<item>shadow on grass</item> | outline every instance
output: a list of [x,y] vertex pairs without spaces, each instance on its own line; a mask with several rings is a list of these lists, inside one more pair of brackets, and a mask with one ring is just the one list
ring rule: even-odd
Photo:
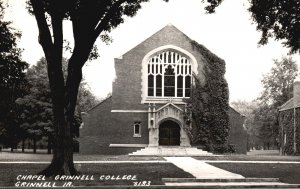
[[[151,185],[161,185],[164,183],[160,180],[165,177],[172,178],[194,178],[191,174],[185,172],[172,164],[168,163],[147,163],[142,164],[132,163],[120,163],[118,164],[76,164],[77,169],[84,175],[93,176],[94,180],[78,181],[71,181],[74,186],[98,186],[121,185],[127,185],[131,186],[135,183],[132,182],[151,181]],[[0,187],[7,186],[14,186],[17,181],[17,175],[33,175],[47,166],[46,164],[0,164],[0,174],[1,178],[0,183]],[[102,175],[118,176],[122,177],[125,175],[136,175],[136,180],[99,180]],[[47,179],[47,182],[57,182],[56,186],[61,186],[63,182],[59,182],[52,179]],[[39,182],[35,180],[33,181],[24,181],[24,180],[20,182]]]
[[244,177],[265,178],[279,178],[281,182],[293,184],[300,184],[300,164],[289,164],[267,163],[257,163],[259,164],[251,163],[208,163],[219,168],[224,169],[228,171],[243,175]]

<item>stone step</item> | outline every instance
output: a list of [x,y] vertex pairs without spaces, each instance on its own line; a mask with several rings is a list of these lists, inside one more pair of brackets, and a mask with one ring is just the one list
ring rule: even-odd
[[206,179],[188,178],[162,178],[162,181],[165,182],[171,183],[172,182],[178,182],[176,183],[183,182],[206,182],[204,183],[213,182],[215,183],[220,182],[279,182],[279,178],[245,178],[227,179],[220,179],[216,178],[212,179]]
[[193,187],[202,188],[299,188],[300,186],[299,184],[289,184],[280,182],[278,178],[246,178],[224,179],[216,179],[218,178],[210,179],[206,179],[186,178],[162,178],[162,180],[165,184],[167,186],[178,187],[195,188]]
[[274,188],[300,188],[300,185],[298,184],[290,184],[278,182],[211,182],[207,183],[203,182],[194,182],[176,183],[170,182],[172,183],[165,183],[165,187],[166,186],[173,188],[186,188],[184,189],[193,188],[207,188],[205,189],[212,188],[240,188],[269,188],[267,189]]
[[158,156],[202,156],[213,155],[213,154],[206,151],[201,150],[203,149],[198,149],[194,147],[163,147],[159,146],[161,147],[147,147],[137,151],[129,154],[131,156],[153,156],[151,155]]

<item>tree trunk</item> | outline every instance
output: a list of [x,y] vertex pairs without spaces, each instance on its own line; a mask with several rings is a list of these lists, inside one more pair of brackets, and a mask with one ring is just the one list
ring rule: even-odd
[[25,139],[22,139],[22,153],[26,152],[25,151]]
[[[73,53],[68,65],[68,77],[65,85],[62,69],[62,57],[63,41],[62,22],[64,14],[60,8],[54,10],[51,15],[51,22],[53,37],[53,39],[46,20],[44,8],[40,0],[31,0],[34,14],[35,15],[39,30],[39,35],[40,43],[43,49],[47,62],[47,67],[52,101],[53,105],[54,123],[53,154],[53,158],[50,165],[46,169],[39,173],[48,176],[67,174],[73,175],[78,174],[74,166],[73,159],[73,133],[72,133],[74,118],[74,114],[77,98],[79,85],[82,78],[82,73],[81,69],[85,62],[87,61],[89,54],[96,39],[91,40],[90,35],[77,35],[76,31],[73,31],[75,37],[80,36],[82,40],[75,39],[75,45]],[[53,1],[53,7],[61,7],[63,1]]]
[[37,142],[35,138],[33,138],[33,153],[36,153],[36,142]]
[[47,151],[48,154],[51,154],[52,138],[49,134],[48,136],[48,140]]
[[[72,139],[70,123],[71,118],[67,118],[71,115],[67,113],[66,104],[70,104],[65,102],[65,83],[62,68],[62,60],[63,38],[62,25],[63,15],[59,11],[51,14],[51,18],[54,41],[52,43],[52,38],[47,24],[43,7],[40,0],[31,0],[34,12],[38,25],[40,36],[40,43],[42,46],[46,57],[49,82],[51,91],[51,96],[53,105],[54,123],[53,157],[50,165],[44,170],[39,173],[40,174],[48,176],[67,174],[73,175],[78,174],[74,166],[73,160]],[[54,3],[60,3],[63,1],[54,1]]]

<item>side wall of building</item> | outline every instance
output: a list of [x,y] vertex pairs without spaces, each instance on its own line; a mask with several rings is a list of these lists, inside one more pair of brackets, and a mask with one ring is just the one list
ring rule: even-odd
[[[148,118],[146,113],[112,113],[111,111],[112,97],[106,100],[91,110],[85,115],[83,117],[84,124],[80,131],[80,136],[79,140],[80,144],[80,154],[125,154],[136,150],[141,148],[128,148],[110,147],[111,144],[148,144],[149,139],[147,122],[147,118]],[[134,131],[133,126],[135,121],[141,122],[141,137],[133,137]]]
[[247,133],[243,126],[245,118],[244,116],[240,116],[242,115],[234,110],[235,109],[229,108],[229,122],[230,126],[229,139],[228,143],[234,145],[235,149],[236,149],[236,153],[245,154],[247,153]]
[[[280,139],[280,143],[281,145],[280,150],[282,155],[289,155],[300,154],[300,108],[295,108],[297,109],[290,109],[282,111],[279,112],[279,123],[280,129],[279,127]],[[296,141],[296,151],[295,153],[294,146],[294,141]],[[294,131],[296,131],[296,135],[294,135]]]
[[295,129],[295,133],[296,131],[295,136],[296,146],[296,150],[295,155],[300,155],[300,108],[298,108],[300,107],[296,108],[296,118],[295,123],[296,121]]

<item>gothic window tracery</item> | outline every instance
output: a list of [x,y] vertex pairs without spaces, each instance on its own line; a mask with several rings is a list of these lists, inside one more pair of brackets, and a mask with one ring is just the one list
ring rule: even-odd
[[148,60],[148,71],[147,69],[148,77],[148,97],[179,97],[181,98],[186,97],[190,97],[191,93],[191,85],[192,81],[191,78],[192,70],[191,61],[185,56],[179,53],[169,50],[167,50],[153,56]]

